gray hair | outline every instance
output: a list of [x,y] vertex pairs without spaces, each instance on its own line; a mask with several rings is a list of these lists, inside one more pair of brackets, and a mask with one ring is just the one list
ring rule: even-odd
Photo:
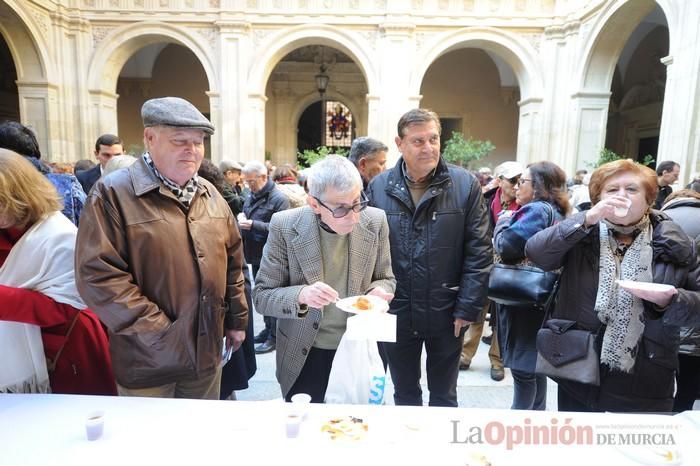
[[268,173],[267,167],[261,162],[257,161],[248,161],[242,169],[242,173],[247,174],[254,174],[259,176],[263,175],[267,175]]
[[125,154],[120,155],[112,157],[107,163],[103,170],[102,176],[105,176],[119,169],[128,167],[137,161],[137,158],[131,155]]
[[335,154],[331,154],[312,165],[309,170],[307,182],[310,195],[317,198],[321,198],[329,189],[333,189],[341,193],[348,193],[358,188],[361,190],[363,186],[362,180],[358,171],[354,165],[346,158]]
[[372,160],[379,152],[384,152],[388,151],[388,147],[380,141],[369,137],[357,137],[352,143],[348,158],[355,166],[358,166],[361,158],[365,157]]

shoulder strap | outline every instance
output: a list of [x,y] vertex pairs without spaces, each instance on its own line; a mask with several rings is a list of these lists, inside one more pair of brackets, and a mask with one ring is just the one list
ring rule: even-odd
[[65,346],[68,341],[77,321],[81,311],[77,311],[71,322],[67,332],[63,343],[57,352],[53,359],[47,357],[47,368],[49,372],[53,372],[55,370],[57,362]]
[[555,221],[554,208],[549,202],[545,202],[548,215],[548,226],[550,227],[554,225]]

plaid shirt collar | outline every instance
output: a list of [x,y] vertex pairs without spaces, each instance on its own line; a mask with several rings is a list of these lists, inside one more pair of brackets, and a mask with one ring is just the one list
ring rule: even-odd
[[142,157],[146,163],[152,170],[156,176],[178,199],[186,208],[189,208],[192,200],[200,185],[196,174],[189,180],[184,187],[181,187],[160,173],[156,167],[149,153],[145,152]]

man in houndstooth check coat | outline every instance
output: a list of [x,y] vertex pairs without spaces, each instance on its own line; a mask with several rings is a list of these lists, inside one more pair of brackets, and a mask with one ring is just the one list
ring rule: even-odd
[[369,207],[362,191],[362,181],[355,167],[344,157],[330,156],[312,166],[308,179],[309,187],[308,206],[275,213],[270,221],[269,234],[256,280],[253,298],[257,311],[263,315],[278,317],[277,355],[277,377],[286,400],[296,393],[310,393],[313,402],[323,402],[333,357],[345,329],[347,315],[333,304],[340,298],[371,293],[389,301],[394,297],[395,281],[391,266],[388,224],[383,211]]

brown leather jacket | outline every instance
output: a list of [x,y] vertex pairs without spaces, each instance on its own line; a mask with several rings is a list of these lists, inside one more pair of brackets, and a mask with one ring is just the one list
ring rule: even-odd
[[126,170],[120,170],[97,182],[91,191],[82,214],[76,249],[76,280],[80,294],[108,328],[115,375],[119,384],[128,388],[145,388],[212,375],[220,361],[224,328],[242,330],[247,328],[248,309],[244,294],[242,242],[235,220],[226,202],[211,184],[199,177],[201,185],[188,211],[156,177],[143,160],[139,160]]

